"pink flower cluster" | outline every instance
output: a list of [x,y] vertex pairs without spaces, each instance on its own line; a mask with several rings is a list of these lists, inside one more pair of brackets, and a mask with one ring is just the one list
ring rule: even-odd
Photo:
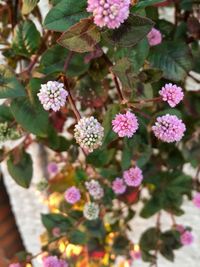
[[172,85],[170,82],[169,84],[165,84],[165,85],[159,92],[162,98],[162,100],[168,102],[168,103],[171,107],[175,107],[179,102],[183,100],[184,95],[181,87],[176,86],[178,85]]
[[50,162],[47,166],[47,170],[49,174],[56,174],[58,171],[58,166],[56,162]]
[[156,137],[161,140],[168,143],[179,141],[181,140],[186,130],[185,124],[181,121],[183,120],[177,118],[177,116],[168,114],[157,118],[157,120],[155,124],[152,128],[153,131]]
[[124,171],[123,176],[123,178],[125,182],[128,186],[136,187],[140,186],[141,183],[143,179],[143,176],[142,171],[139,167],[135,166],[137,167],[133,167],[128,170]]
[[196,207],[199,208],[200,208],[200,193],[196,193],[196,194],[193,198],[193,202]]
[[191,245],[193,243],[194,239],[194,238],[193,234],[182,225],[178,225],[177,224],[176,229],[180,234],[180,241],[182,245]]
[[45,257],[43,260],[43,267],[68,267],[68,265],[66,261],[58,258],[57,256],[47,256],[49,257]]
[[161,43],[162,41],[162,35],[160,31],[154,28],[152,28],[152,30],[148,33],[147,38],[150,46],[155,46]]
[[128,111],[124,114],[118,114],[116,115],[114,120],[112,120],[113,131],[119,135],[119,137],[126,137],[131,138],[137,130],[139,126],[138,123],[137,117],[132,113],[129,111]]
[[88,12],[92,12],[94,17],[94,22],[97,26],[102,27],[106,26],[111,29],[113,29],[117,28],[128,18],[129,14],[130,0],[88,0],[88,5],[87,10]]
[[117,194],[123,194],[126,190],[127,187],[122,178],[118,178],[118,176],[112,183],[112,188],[116,195]]
[[79,189],[74,186],[73,186],[69,188],[65,191],[65,199],[68,203],[73,204],[74,204],[80,200],[81,196]]
[[126,190],[127,186],[136,187],[140,186],[141,182],[142,184],[143,177],[142,170],[138,167],[136,166],[124,171],[123,175],[123,179],[118,177],[112,182],[112,188],[116,195],[117,194],[123,194]]

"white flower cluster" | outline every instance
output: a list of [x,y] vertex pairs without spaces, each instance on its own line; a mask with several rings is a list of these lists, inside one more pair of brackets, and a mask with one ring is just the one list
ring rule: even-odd
[[90,182],[85,182],[85,185],[87,189],[88,190],[90,195],[96,200],[97,200],[102,198],[104,194],[104,190],[103,189],[99,183],[99,182],[93,179],[94,180],[88,181]]
[[64,106],[66,102],[66,97],[68,96],[68,92],[64,89],[64,84],[56,81],[49,81],[45,84],[42,84],[41,87],[40,92],[37,94],[39,99],[45,110],[49,110],[51,109],[56,112],[56,111],[60,110],[60,108]]
[[96,203],[90,202],[91,203],[86,203],[83,210],[83,214],[86,219],[91,220],[96,220],[98,218],[99,214],[99,207]]
[[102,145],[102,141],[104,134],[104,129],[98,121],[92,116],[88,118],[83,118],[75,125],[74,136],[76,140],[77,143],[83,148],[90,152],[93,152],[93,150],[98,148],[98,147]]

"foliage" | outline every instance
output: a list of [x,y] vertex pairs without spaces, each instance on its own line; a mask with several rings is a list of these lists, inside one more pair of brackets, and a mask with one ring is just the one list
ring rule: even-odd
[[[184,172],[186,163],[199,168],[200,114],[200,87],[195,91],[190,88],[188,79],[192,80],[194,85],[199,86],[200,27],[197,11],[197,1],[177,1],[149,0],[131,1],[129,17],[116,29],[101,28],[96,25],[91,14],[87,10],[87,0],[49,0],[50,7],[46,16],[43,20],[38,0],[25,0],[21,1],[1,1],[0,6],[1,29],[0,34],[1,57],[0,74],[0,97],[2,101],[0,107],[1,141],[5,141],[0,152],[0,160],[6,162],[10,174],[17,184],[25,188],[32,186],[33,166],[32,155],[27,151],[34,142],[47,153],[51,152],[52,160],[57,167],[46,163],[46,180],[37,185],[41,195],[47,197],[50,214],[42,214],[41,218],[46,231],[42,238],[42,253],[57,256],[67,261],[70,266],[114,266],[116,258],[120,255],[124,256],[124,264],[132,263],[136,252],[141,252],[142,259],[156,266],[158,252],[167,259],[173,262],[175,255],[175,251],[181,247],[181,233],[177,228],[175,217],[184,214],[182,206],[184,199],[192,199],[192,190],[200,191],[200,184],[197,171],[196,180]],[[183,120],[187,129],[181,141],[176,143],[165,143],[155,138],[151,128],[157,118],[167,114],[175,115]],[[63,82],[68,94],[65,105],[58,111],[45,110],[37,97],[42,85],[49,81]],[[97,136],[90,136],[89,129],[86,139],[91,149],[90,154],[81,143],[76,144],[73,136],[75,124],[83,117],[96,117],[104,129],[104,137],[98,136],[98,146],[90,146]],[[112,122],[117,113],[124,113],[128,110],[134,112],[137,117],[139,127],[131,138],[118,136],[117,132],[112,130]],[[117,194],[114,189],[113,182],[117,177],[122,177],[124,172],[134,166],[141,167],[144,179],[140,186],[133,187],[125,185],[125,194]],[[139,241],[129,235],[130,225],[134,225],[134,217],[138,202],[143,204],[139,215],[145,219],[157,215],[157,225],[145,230]],[[175,108],[169,107],[167,102],[162,101],[158,91],[166,84],[171,83],[183,88],[185,99]],[[73,205],[67,202],[64,192],[71,186],[78,188],[81,200]],[[175,11],[174,23],[159,17],[160,8],[166,6]],[[153,27],[159,30],[162,36],[162,42],[153,46],[149,42],[149,34]],[[163,231],[160,223],[162,212],[167,212],[172,219],[172,223],[167,231]],[[91,194],[87,181],[95,180],[96,190],[103,189],[103,196]],[[23,264],[30,261],[31,254],[23,252],[16,255]],[[88,202],[95,203],[89,211],[83,209]],[[14,146],[8,151],[7,138]],[[85,131],[83,126],[78,132]]]

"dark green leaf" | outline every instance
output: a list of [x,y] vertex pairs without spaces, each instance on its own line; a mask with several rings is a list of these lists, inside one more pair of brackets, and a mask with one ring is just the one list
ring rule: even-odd
[[42,222],[46,229],[51,232],[54,227],[58,227],[62,232],[70,231],[73,225],[71,221],[65,216],[61,214],[52,213],[50,214],[41,214]]
[[68,238],[70,243],[77,245],[82,245],[86,244],[87,240],[87,234],[81,231],[76,229],[76,230],[71,233],[70,233]]
[[141,0],[140,2],[133,7],[132,7],[131,11],[132,11],[134,12],[144,8],[158,3],[161,3],[167,0]]
[[70,27],[84,18],[88,16],[88,14],[86,11],[86,1],[84,0],[77,1],[75,5],[74,0],[62,0],[54,7],[50,10],[45,19],[44,23],[44,27],[50,30],[61,31],[65,31]]
[[109,30],[105,32],[104,33],[103,35],[106,40],[113,45],[121,46],[126,47],[130,47],[135,45],[144,38],[145,38],[153,26],[155,24],[150,19],[136,15],[131,14],[124,24],[123,24],[117,29],[113,31]]
[[33,171],[33,164],[32,159],[30,155],[24,151],[22,151],[20,157],[20,161],[16,163],[15,164],[15,160],[12,155],[10,157],[7,162],[7,165],[9,173],[16,183],[25,188],[29,188],[31,182]]
[[25,92],[24,88],[17,79],[11,70],[7,67],[3,65],[0,65],[0,98],[12,98],[16,97],[25,96]]

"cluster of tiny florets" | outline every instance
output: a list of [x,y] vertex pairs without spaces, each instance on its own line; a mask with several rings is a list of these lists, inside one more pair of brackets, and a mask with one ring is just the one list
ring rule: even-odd
[[142,184],[143,176],[142,171],[139,167],[135,166],[136,167],[133,167],[125,171],[124,170],[123,177],[123,178],[125,182],[128,186],[136,187],[140,186],[141,182]]
[[96,220],[98,218],[99,214],[99,208],[98,204],[91,202],[87,203],[84,206],[83,213],[84,217],[88,220]]
[[58,166],[56,162],[50,162],[47,166],[47,170],[49,174],[51,174],[55,175],[58,171]]
[[68,92],[64,89],[64,84],[56,81],[49,81],[45,84],[42,84],[41,87],[40,92],[37,94],[39,99],[45,110],[49,110],[51,109],[56,112],[57,111],[62,107],[65,105],[67,96],[68,96]]
[[155,124],[152,128],[153,131],[156,137],[161,140],[168,143],[179,141],[181,140],[184,135],[184,133],[186,130],[185,124],[181,121],[183,120],[177,118],[177,116],[168,114],[157,118],[157,120]]
[[115,194],[119,195],[124,193],[125,192],[127,187],[122,178],[117,177],[112,183],[112,188]]
[[152,28],[152,30],[148,33],[147,38],[150,46],[155,46],[161,43],[162,41],[162,35],[160,31],[154,28]]
[[87,10],[88,12],[92,12],[94,17],[94,23],[100,27],[102,27],[106,26],[111,29],[113,29],[117,28],[128,18],[129,14],[130,0],[88,0],[88,5]]
[[47,256],[49,257],[45,257],[43,260],[43,267],[68,267],[68,263],[64,260],[60,259],[56,256]]
[[138,121],[136,115],[132,113],[129,111],[128,111],[124,114],[117,114],[114,119],[115,120],[112,120],[113,131],[119,135],[119,137],[128,137],[128,138],[132,137],[137,130],[139,125],[138,126]]
[[170,84],[165,84],[165,85],[159,92],[162,98],[162,100],[168,102],[168,103],[171,107],[175,107],[179,102],[183,100],[184,94],[181,87],[178,87],[177,85],[169,83]]
[[69,188],[65,191],[65,199],[68,203],[73,204],[74,204],[80,200],[81,196],[79,189],[74,186],[73,186]]
[[85,118],[80,119],[80,121],[75,125],[74,136],[76,140],[76,141],[82,148],[87,150],[87,151],[91,152],[95,149],[102,145],[102,141],[104,134],[104,129],[98,121],[93,117]]
[[185,245],[190,245],[192,244],[194,240],[194,236],[193,235],[190,231],[187,230],[183,232],[180,237],[181,243],[182,245],[187,246]]
[[4,142],[10,140],[14,140],[20,138],[21,135],[20,134],[16,129],[9,127],[8,123],[6,122],[2,123],[0,123],[0,142]]
[[101,199],[104,195],[104,191],[102,187],[101,186],[98,181],[94,180],[92,180],[88,182],[85,182],[85,185],[87,189],[88,190],[90,195],[96,200]]

